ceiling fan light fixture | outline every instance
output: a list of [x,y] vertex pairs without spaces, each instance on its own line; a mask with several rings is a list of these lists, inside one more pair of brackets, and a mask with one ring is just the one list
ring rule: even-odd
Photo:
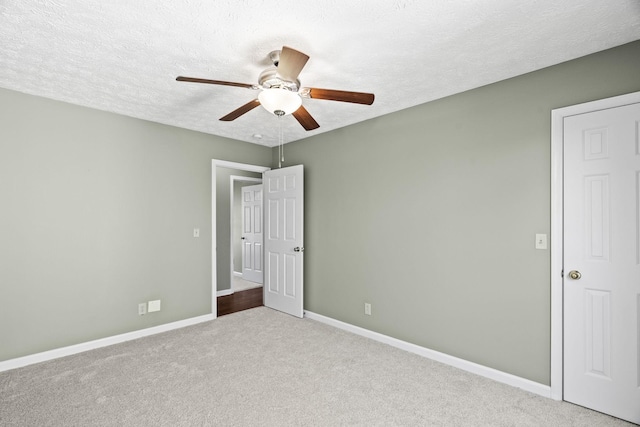
[[238,87],[254,90],[259,90],[258,99],[253,99],[218,120],[229,122],[237,119],[260,105],[272,114],[280,117],[291,114],[306,131],[316,130],[320,126],[302,104],[302,98],[325,100],[367,105],[373,104],[375,98],[374,94],[340,90],[324,89],[309,87],[301,87],[298,77],[300,73],[309,59],[308,55],[283,45],[282,50],[270,52],[269,57],[275,66],[266,69],[259,75],[258,84],[251,84],[191,77],[179,76],[175,80],[180,81]]
[[[272,88],[268,89],[264,89],[258,96],[261,105],[268,111],[273,114],[280,115],[286,115],[291,114],[297,110],[302,104],[302,99],[297,93],[281,88]],[[283,114],[278,112],[283,112]]]

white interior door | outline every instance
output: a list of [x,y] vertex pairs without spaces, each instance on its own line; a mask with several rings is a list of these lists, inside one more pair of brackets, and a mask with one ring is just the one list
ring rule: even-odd
[[263,284],[263,265],[263,202],[262,198],[263,188],[262,184],[248,186],[242,187],[242,238],[242,277],[245,280]]
[[299,317],[303,317],[303,255],[304,251],[303,242],[303,165],[289,167],[265,172],[263,176],[265,207],[265,266],[264,305],[271,308]]
[[640,423],[640,360],[639,356],[640,310],[640,103],[567,117],[564,121],[564,400],[568,401],[636,423]]

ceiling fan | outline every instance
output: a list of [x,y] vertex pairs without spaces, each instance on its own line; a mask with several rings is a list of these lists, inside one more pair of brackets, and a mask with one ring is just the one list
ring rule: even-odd
[[249,84],[180,76],[175,79],[179,81],[239,87],[254,90],[260,90],[258,97],[221,118],[220,121],[232,121],[260,105],[272,113],[280,117],[291,113],[301,125],[308,131],[319,128],[319,124],[315,120],[302,105],[302,98],[319,99],[370,105],[374,102],[374,94],[366,93],[305,87],[301,87],[298,76],[308,60],[310,56],[284,45],[282,50],[270,52],[269,57],[274,65],[261,73],[258,80],[258,84]]

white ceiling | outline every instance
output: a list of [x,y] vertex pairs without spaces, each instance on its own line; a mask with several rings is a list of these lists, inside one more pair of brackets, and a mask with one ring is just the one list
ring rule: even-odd
[[640,39],[640,0],[457,0],[371,0],[367,1],[317,0],[310,2],[295,0],[186,0],[164,1],[140,0],[0,0],[0,87],[234,139],[271,146],[278,145],[278,119],[260,107],[229,123],[217,119],[255,98],[257,92],[243,88],[176,82],[177,75],[254,84],[262,70],[269,66],[268,53],[287,45],[311,56],[299,77],[302,86],[376,93],[376,100],[371,106],[305,98],[304,105],[321,127],[308,133],[290,115],[282,119],[285,143],[300,139]]

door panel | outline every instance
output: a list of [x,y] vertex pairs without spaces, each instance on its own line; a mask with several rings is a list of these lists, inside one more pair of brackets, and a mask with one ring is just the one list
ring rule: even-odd
[[564,400],[640,424],[640,182],[640,103],[567,117],[564,121],[564,335]]
[[292,298],[296,298],[296,266],[297,260],[295,255],[288,254],[284,254],[284,296]]
[[585,372],[592,375],[600,376],[601,378],[610,379],[611,345],[611,325],[610,321],[611,313],[611,292],[594,290],[586,290],[586,308],[585,313],[586,323],[586,332],[585,336],[586,340],[586,365]]
[[268,171],[264,173],[263,181],[266,185],[264,196],[267,208],[265,214],[265,250],[268,261],[265,266],[265,274],[264,305],[298,317],[303,317],[303,189],[303,165]]
[[597,175],[585,177],[585,218],[587,222],[586,233],[586,253],[588,259],[593,260],[608,261],[609,257],[609,226],[610,212],[609,189],[609,175]]

